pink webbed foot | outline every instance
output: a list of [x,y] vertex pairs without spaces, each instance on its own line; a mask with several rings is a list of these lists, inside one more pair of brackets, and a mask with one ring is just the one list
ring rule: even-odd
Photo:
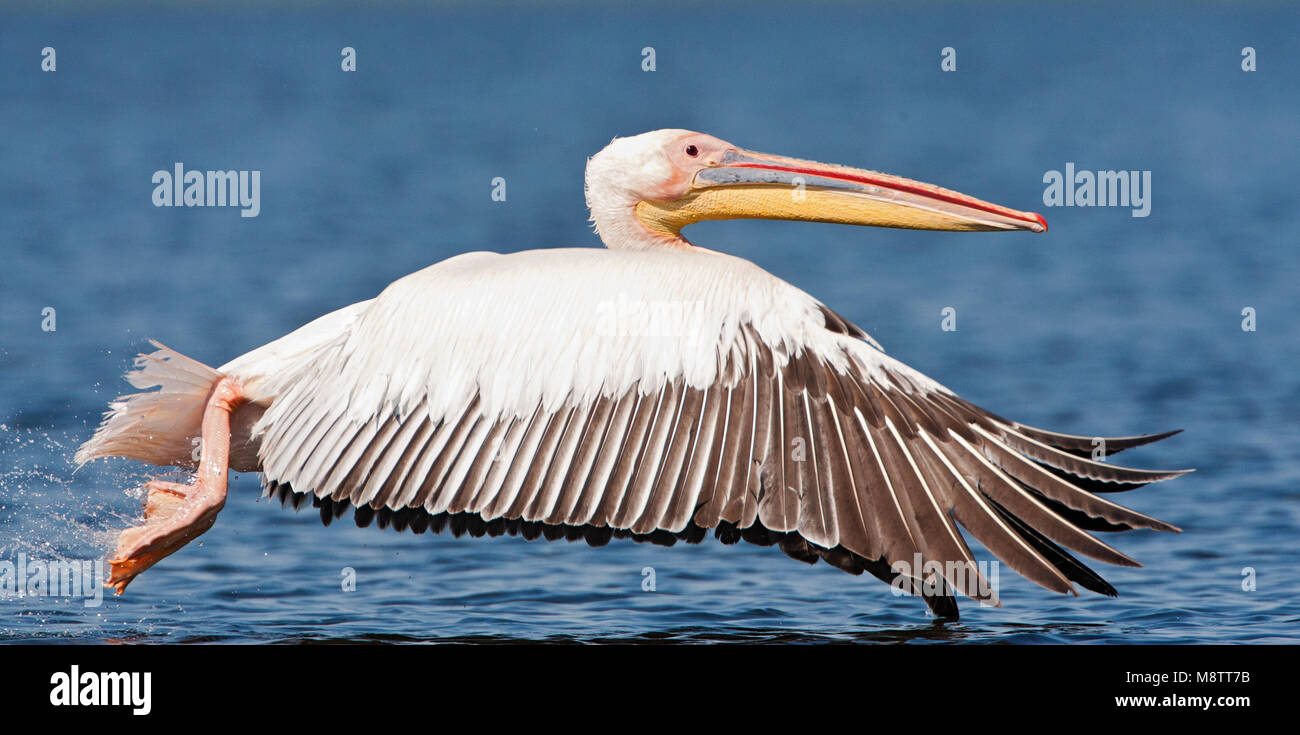
[[210,528],[225,503],[225,491],[208,488],[201,479],[192,484],[184,484],[154,480],[145,485],[148,492],[145,504],[145,523],[126,529],[118,535],[115,558],[109,560],[111,570],[106,586],[114,588],[119,596],[135,577],[159,561],[175,552]]

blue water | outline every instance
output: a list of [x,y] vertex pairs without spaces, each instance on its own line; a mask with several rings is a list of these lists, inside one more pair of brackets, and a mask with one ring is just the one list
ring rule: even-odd
[[[956,235],[763,222],[702,223],[688,231],[696,243],[748,258],[811,293],[870,332],[893,354],[991,410],[1034,425],[1088,435],[1186,429],[1178,437],[1122,455],[1127,464],[1199,471],[1122,497],[1123,502],[1184,528],[1182,535],[1137,532],[1106,538],[1147,566],[1100,569],[1122,596],[1055,597],[1003,569],[1001,610],[965,602],[960,623],[932,624],[918,600],[892,597],[887,586],[746,544],[657,547],[618,540],[596,551],[580,543],[417,536],[318,520],[259,500],[256,476],[234,476],[229,503],[211,531],[98,607],[58,597],[0,598],[0,639],[140,642],[497,639],[815,640],[1033,642],[1297,642],[1300,556],[1300,321],[1296,320],[1300,219],[1295,182],[1300,94],[1296,8],[1279,5],[1015,5],[830,6],[793,10],[747,4],[712,10],[676,5],[380,9],[361,16],[319,5],[218,13],[133,7],[31,14],[9,9],[0,24],[0,503],[0,559],[98,557],[140,510],[135,488],[156,469],[118,459],[72,472],[71,454],[126,385],[118,377],[151,337],[215,366],[321,314],[375,294],[391,280],[462,251],[594,244],[582,199],[583,163],[611,137],[667,126],[703,130],[749,148],[893,171],[1047,216],[1048,235]],[[150,176],[179,160],[192,168],[262,170],[260,217],[242,219],[235,209],[154,208]],[[1126,208],[1042,208],[1043,176],[1072,162],[1080,168],[1152,171],[1151,216],[1135,219]],[[339,70],[341,47],[357,48],[358,72]],[[939,72],[942,47],[957,49],[957,72]],[[57,72],[39,71],[42,47],[56,47]],[[1241,48],[1256,48],[1258,72],[1241,71]],[[507,178],[507,202],[491,201],[494,176]],[[939,329],[945,306],[957,309],[957,331]],[[56,332],[40,329],[44,307],[56,308]],[[656,72],[640,69],[645,46],[656,48]],[[356,591],[341,591],[342,568],[356,570]],[[1257,331],[1242,331],[1243,308],[1256,310]],[[655,592],[642,591],[643,567],[655,569]]]

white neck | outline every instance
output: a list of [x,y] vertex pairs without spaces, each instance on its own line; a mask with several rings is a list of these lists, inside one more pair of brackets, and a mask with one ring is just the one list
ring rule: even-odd
[[640,200],[631,196],[610,197],[594,199],[588,194],[592,222],[598,235],[607,248],[633,250],[695,248],[692,244],[679,234],[675,236],[653,230],[640,220],[636,213],[636,207]]

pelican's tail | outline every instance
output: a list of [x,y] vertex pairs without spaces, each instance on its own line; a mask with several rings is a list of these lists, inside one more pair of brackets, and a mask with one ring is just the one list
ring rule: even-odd
[[151,340],[157,351],[137,356],[134,369],[125,375],[128,382],[138,389],[160,388],[156,390],[122,396],[112,402],[95,434],[79,448],[75,456],[78,467],[96,457],[117,456],[131,458],[158,465],[196,466],[203,413],[209,394],[222,373]]

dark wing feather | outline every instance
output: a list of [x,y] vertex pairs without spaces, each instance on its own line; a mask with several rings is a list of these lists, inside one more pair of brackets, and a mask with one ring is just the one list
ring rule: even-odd
[[[935,386],[908,369],[849,340],[865,335],[831,311],[822,310],[826,328],[846,340],[841,354],[825,355],[768,344],[747,324],[735,349],[720,354],[715,383],[693,386],[672,378],[645,392],[636,384],[625,393],[517,416],[487,416],[474,396],[454,415],[432,418],[423,402],[407,415],[388,412],[363,423],[320,412],[318,405],[292,406],[262,440],[266,493],[299,503],[309,493],[327,524],[352,505],[358,521],[420,532],[449,525],[455,534],[583,539],[598,546],[618,536],[661,543],[701,540],[709,528],[724,542],[775,544],[791,557],[812,563],[820,559],[856,575],[865,572],[921,593],[937,615],[956,616],[954,592],[998,605],[962,533],[963,528],[1012,568],[1048,590],[1073,593],[1073,584],[1108,595],[1116,590],[1066,550],[1119,566],[1137,563],[1087,532],[1175,527],[1102,498],[1100,492],[1128,489],[1184,474],[1115,466],[1091,459],[1092,438],[1040,430],[1003,419]],[[1171,433],[1105,438],[1109,454],[1164,438]]]

